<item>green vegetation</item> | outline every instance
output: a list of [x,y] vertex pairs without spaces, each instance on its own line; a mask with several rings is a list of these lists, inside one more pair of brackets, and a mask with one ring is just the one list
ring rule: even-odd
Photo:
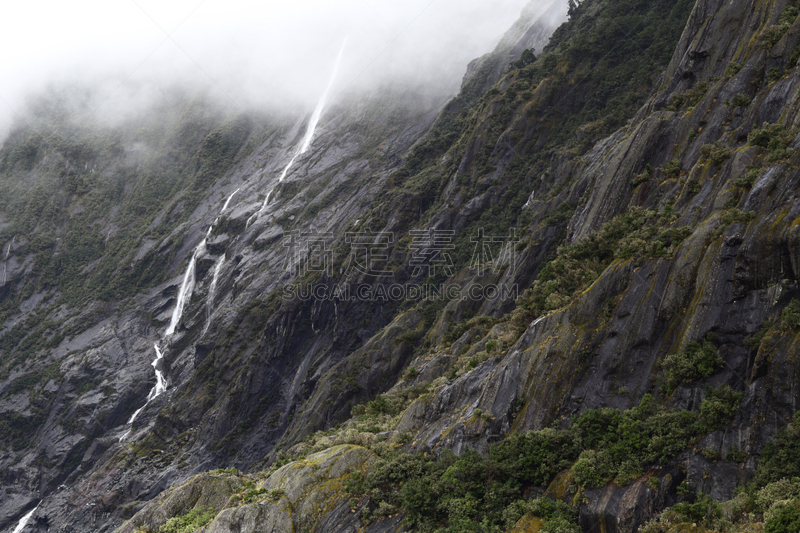
[[768,27],[761,32],[761,47],[765,49],[770,49],[780,41],[793,24],[800,12],[796,6],[790,4],[784,8],[778,24]]
[[730,105],[734,107],[744,108],[749,106],[752,100],[746,95],[742,93],[738,93],[730,100]]
[[712,240],[720,237],[728,226],[735,223],[748,223],[754,219],[755,215],[752,211],[742,211],[737,208],[731,208],[729,209],[725,209],[719,216],[719,223],[713,232],[711,232],[710,237]]
[[445,531],[492,531],[510,527],[526,512],[545,519],[551,531],[576,531],[575,511],[565,503],[542,499],[526,503],[520,500],[526,487],[546,487],[558,473],[570,469],[572,474],[571,493],[612,482],[623,484],[642,475],[646,468],[665,464],[676,455],[698,441],[704,434],[729,421],[735,413],[742,395],[724,387],[708,390],[699,411],[671,411],[658,404],[652,396],[646,394],[639,406],[626,411],[611,409],[588,410],[574,419],[568,429],[547,429],[512,435],[491,447],[488,458],[467,449],[459,457],[446,450],[439,456],[414,455],[403,451],[388,452],[366,476],[354,472],[347,481],[347,489],[353,497],[368,496],[371,503],[368,518],[380,507],[406,511],[408,525],[418,531],[433,531],[444,526]]
[[755,183],[760,175],[761,169],[755,168],[751,168],[743,175],[738,178],[734,181],[734,187],[745,190],[749,190]]
[[211,522],[216,515],[216,511],[211,508],[205,509],[196,507],[183,516],[170,518],[165,524],[158,529],[157,533],[191,533]]
[[788,130],[781,124],[771,124],[765,123],[760,127],[754,127],[752,131],[748,134],[748,143],[754,146],[758,146],[768,149],[767,161],[773,161],[789,157],[793,153],[787,148],[799,132],[795,130]]
[[647,182],[651,179],[652,175],[652,168],[648,163],[644,170],[640,173],[633,176],[630,181],[631,188],[635,188],[642,184]]
[[701,147],[701,156],[709,160],[712,165],[719,165],[731,157],[732,153],[731,151],[718,143],[714,143],[713,145],[706,144]]
[[693,88],[688,90],[683,93],[674,94],[671,98],[669,103],[666,108],[671,111],[677,111],[685,106],[693,107],[699,103],[708,91],[708,84],[705,82],[699,82]]
[[647,259],[670,256],[681,242],[692,232],[688,227],[673,228],[668,226],[677,218],[676,212],[668,208],[659,213],[636,207],[626,213],[617,216],[577,244],[567,247],[559,247],[556,258],[543,267],[532,287],[524,292],[519,301],[517,321],[526,324],[544,312],[564,306],[595,281],[614,259]]
[[679,159],[671,159],[664,165],[663,170],[664,180],[676,179],[680,176],[681,165]]
[[663,385],[666,393],[671,394],[681,384],[700,378],[708,377],[725,363],[714,346],[707,338],[701,342],[692,342],[684,351],[667,356],[661,364],[664,374],[664,380]]
[[[800,430],[800,412],[798,412],[791,423],[778,434],[762,451],[753,481],[737,489],[732,500],[718,503],[704,493],[693,494],[688,483],[677,491],[683,499],[639,530],[645,533],[668,533],[678,527],[700,527],[709,532],[738,532],[761,531],[774,533],[795,532],[800,531]],[[736,459],[741,461],[747,455],[735,450],[732,458],[726,455],[726,460]]]
[[793,299],[782,312],[780,326],[781,331],[785,333],[796,331],[800,328],[800,300]]
[[543,219],[542,226],[547,227],[559,225],[569,221],[573,215],[577,206],[572,202],[566,202],[562,203],[554,210],[549,213],[548,216]]
[[783,68],[775,66],[770,68],[767,74],[767,79],[768,83],[774,82],[781,78],[783,74]]

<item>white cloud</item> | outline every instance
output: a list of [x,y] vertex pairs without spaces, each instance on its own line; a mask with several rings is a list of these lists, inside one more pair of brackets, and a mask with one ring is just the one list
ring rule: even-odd
[[0,24],[0,99],[0,135],[13,117],[12,110],[23,109],[25,95],[39,91],[47,83],[87,84],[109,97],[101,107],[106,111],[180,82],[197,87],[209,87],[212,93],[241,107],[274,105],[311,107],[325,86],[342,42],[350,37],[334,94],[346,89],[362,89],[377,83],[423,83],[455,93],[468,60],[490,50],[517,17],[528,0],[348,0],[341,2],[306,0],[256,2],[247,0],[97,0],[5,2]]

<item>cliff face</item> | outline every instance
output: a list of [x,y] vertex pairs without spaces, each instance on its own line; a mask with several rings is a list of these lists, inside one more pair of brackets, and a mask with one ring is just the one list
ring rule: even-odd
[[[100,203],[93,164],[105,176],[175,160],[174,153],[134,154],[130,138],[78,156],[47,138],[13,136],[4,146],[5,191],[51,186],[59,195],[42,209],[57,210],[52,228],[5,213],[0,222],[4,245],[3,370],[0,403],[6,447],[0,458],[7,490],[1,501],[6,529],[40,500],[29,530],[101,531],[159,526],[196,508],[210,512],[204,531],[259,531],[270,528],[322,531],[395,531],[414,513],[350,486],[398,447],[415,454],[488,453],[527,430],[569,430],[571,417],[608,407],[626,411],[653,400],[666,412],[703,413],[704,402],[727,390],[740,395],[736,408],[673,450],[618,483],[580,484],[581,502],[569,496],[579,451],[565,452],[561,475],[531,484],[526,495],[544,493],[574,503],[582,528],[632,531],[675,500],[678,482],[722,500],[756,467],[759,453],[797,410],[797,328],[790,320],[800,266],[797,156],[799,23],[793,7],[777,2],[624,2],[585,1],[534,58],[522,52],[551,32],[525,15],[494,53],[472,63],[458,98],[421,107],[412,96],[385,95],[330,110],[309,151],[299,156],[281,184],[274,185],[304,132],[305,117],[272,118],[271,126],[196,114],[174,118],[175,144],[183,138],[172,187],[151,210],[141,192],[153,183],[147,171],[120,179],[109,203]],[[443,289],[450,298],[396,298],[381,292],[395,286]],[[155,343],[165,355],[157,367],[169,385],[129,422],[154,386]],[[194,288],[172,336],[167,331],[192,264]],[[47,277],[58,265],[69,265],[86,283]],[[72,253],[66,243],[80,245],[80,254],[42,265],[43,257]],[[134,244],[113,238],[143,228],[149,233]],[[358,297],[331,296],[331,288],[348,286]],[[87,243],[74,236],[87,227],[100,236]],[[438,249],[419,240],[438,232]],[[711,357],[707,367],[692,366],[694,357]],[[47,168],[47,155],[69,170]],[[37,197],[26,198],[34,214]]]

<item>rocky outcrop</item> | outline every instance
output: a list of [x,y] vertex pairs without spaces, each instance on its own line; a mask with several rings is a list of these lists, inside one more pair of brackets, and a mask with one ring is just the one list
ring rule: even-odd
[[[268,491],[269,496],[260,502],[222,511],[210,524],[201,529],[205,533],[252,533],[262,531],[328,531],[353,530],[361,524],[358,519],[351,519],[352,511],[348,506],[343,506],[347,499],[345,483],[350,474],[356,472],[363,474],[378,460],[374,453],[361,447],[341,445],[309,456],[303,460],[288,464],[276,471],[263,483],[262,488]],[[336,524],[330,529],[329,524]]]

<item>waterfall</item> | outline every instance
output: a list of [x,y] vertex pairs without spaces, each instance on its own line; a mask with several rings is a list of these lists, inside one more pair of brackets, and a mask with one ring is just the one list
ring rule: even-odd
[[32,517],[35,512],[38,509],[39,503],[35,508],[26,514],[22,517],[13,531],[13,533],[21,533],[24,529]]
[[237,188],[227,199],[224,204],[220,213],[221,215],[228,208],[229,204],[233,198],[240,190],[240,188]]
[[207,300],[207,318],[206,325],[204,329],[204,333],[209,329],[211,322],[211,316],[213,309],[216,288],[218,281],[218,279],[225,261],[225,256],[223,255],[218,260],[215,266]]
[[178,294],[176,305],[172,315],[170,324],[165,333],[167,337],[174,334],[175,330],[179,323],[182,316],[184,306],[191,297],[195,282],[195,265],[198,256],[205,251],[206,240],[204,238],[194,251],[188,267],[184,276],[182,284]]
[[[185,305],[191,298],[195,283],[195,271],[197,258],[205,252],[207,241],[220,217],[217,217],[207,230],[205,237],[194,250],[179,290],[175,307],[172,314],[170,323],[165,333],[167,337],[173,335],[180,322]],[[134,412],[128,420],[126,424],[131,425],[144,408],[153,400],[167,390],[167,382],[164,374],[159,367],[164,356],[158,345],[154,344],[156,356],[152,363],[156,377],[156,383],[149,393],[145,404]],[[217,262],[209,292],[207,329],[210,322],[210,315],[218,278],[224,261],[224,254]],[[233,198],[241,189],[236,189],[225,201],[221,210],[220,215],[227,209]],[[118,441],[122,442],[131,432],[131,428]]]
[[335,81],[343,55],[347,40],[345,39],[336,60],[331,78],[312,115],[305,134],[299,146],[296,150],[289,162],[283,170],[276,183],[269,188],[266,194],[264,202],[258,212],[249,218],[246,224],[246,229],[254,219],[261,215],[268,205],[273,191],[276,185],[282,183],[293,164],[298,157],[307,151],[312,142],[314,134],[322,114],[330,91]]
[[162,371],[158,369],[159,363],[164,357],[157,344],[153,344],[156,352],[156,359],[151,363],[154,369],[157,381],[156,384],[148,395],[147,402],[151,401],[162,393],[165,392],[167,387],[166,380]]
[[526,202],[522,208],[523,210],[529,207],[531,203],[532,203],[534,199],[535,191],[532,191],[528,198],[527,202]]
[[11,248],[14,242],[15,237],[12,237],[12,239],[7,248],[7,250],[4,257],[4,262],[3,281],[1,285],[0,283],[0,287],[4,286],[6,283],[7,277],[6,279],[8,256],[9,258]]
[[305,152],[310,146],[315,131],[323,111],[329,93],[333,85],[337,75],[343,55],[347,40],[346,38],[336,59],[332,76],[326,89],[319,101],[317,106],[312,116],[299,152],[301,154]]
[[[163,354],[157,344],[154,344],[154,348],[156,353],[156,357],[151,364],[154,369],[156,377],[156,383],[149,393],[146,401],[144,405],[135,411],[127,421],[128,425],[132,424],[143,409],[154,399],[161,394],[166,391],[167,387],[166,379],[162,371],[158,368],[160,362],[163,358]],[[118,440],[121,442],[131,433],[131,428]]]

